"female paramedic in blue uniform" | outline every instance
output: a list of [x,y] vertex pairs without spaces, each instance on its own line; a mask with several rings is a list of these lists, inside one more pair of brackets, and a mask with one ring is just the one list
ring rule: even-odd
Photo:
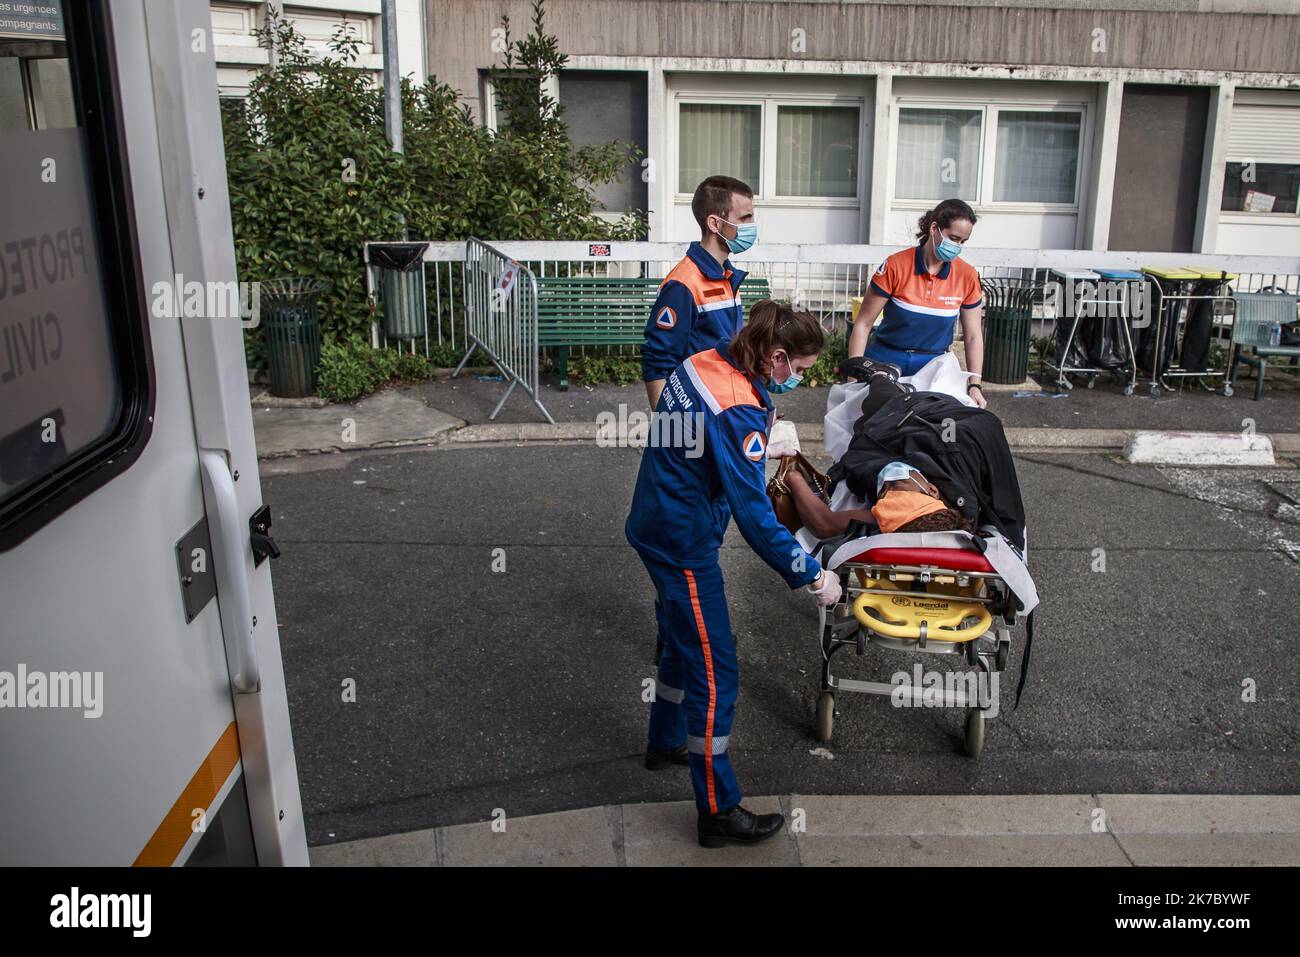
[[[849,357],[864,355],[871,360],[897,365],[904,376],[913,375],[934,358],[946,352],[952,344],[954,320],[961,319],[968,379],[967,390],[980,409],[987,407],[981,386],[983,359],[981,285],[975,268],[958,258],[977,220],[970,206],[960,199],[947,199],[919,218],[918,245],[890,255],[875,273],[853,327],[847,350]],[[877,330],[872,327],[883,309],[885,318]]]
[[823,331],[814,317],[766,299],[753,307],[748,323],[730,339],[688,357],[668,375],[656,408],[655,435],[669,435],[668,424],[680,427],[681,441],[649,442],[644,450],[625,532],[650,573],[662,611],[658,623],[663,647],[651,711],[645,765],[650,769],[689,764],[698,812],[698,840],[705,847],[758,842],[777,832],[785,821],[780,814],[755,815],[740,806],[741,794],[727,754],[737,692],[738,671],[718,553],[731,515],[746,541],[792,588],[808,587],[823,607],[833,605],[840,597],[839,577],[822,569],[777,520],[765,490],[767,439],[775,411],[769,394],[792,390],[823,347]]

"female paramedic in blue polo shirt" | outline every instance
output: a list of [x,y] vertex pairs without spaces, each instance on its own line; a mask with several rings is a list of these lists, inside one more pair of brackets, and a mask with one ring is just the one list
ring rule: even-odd
[[690,766],[698,813],[697,836],[702,847],[755,843],[775,834],[785,822],[781,814],[755,815],[740,806],[741,793],[726,753],[737,691],[738,670],[718,554],[731,515],[747,543],[794,588],[807,586],[824,608],[840,600],[839,576],[824,571],[777,520],[765,490],[767,440],[775,412],[769,393],[793,389],[823,349],[823,332],[815,317],[767,299],[754,305],[748,322],[728,341],[689,356],[668,375],[652,420],[656,438],[676,434],[681,440],[647,442],[624,532],[649,571],[662,612],[657,618],[662,646],[644,764],[651,770],[682,763]]
[[[981,386],[983,357],[982,328],[982,293],[978,274],[972,266],[958,258],[977,220],[971,206],[959,199],[947,199],[918,219],[918,245],[890,255],[874,274],[850,336],[847,354],[898,365],[903,376],[911,376],[952,345],[954,321],[960,318],[968,374],[967,391],[981,409],[987,406]],[[873,325],[883,309],[885,319],[873,333]]]

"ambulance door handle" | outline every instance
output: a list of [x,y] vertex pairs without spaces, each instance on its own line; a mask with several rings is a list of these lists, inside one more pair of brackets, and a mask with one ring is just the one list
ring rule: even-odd
[[260,689],[260,675],[254,636],[254,620],[246,564],[247,539],[238,517],[238,505],[234,484],[223,453],[215,450],[199,449],[205,501],[209,512],[209,526],[213,550],[213,562],[217,580],[217,597],[226,644],[231,684],[237,693],[257,693]]

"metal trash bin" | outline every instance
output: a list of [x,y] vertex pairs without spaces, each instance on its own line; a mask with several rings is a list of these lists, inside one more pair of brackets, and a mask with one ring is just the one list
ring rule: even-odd
[[260,282],[259,287],[259,306],[263,319],[271,392],[274,396],[297,397],[314,395],[321,348],[321,332],[317,305],[319,296],[329,288],[329,281],[306,278],[286,278]]
[[385,337],[393,339],[414,339],[426,335],[426,299],[423,255],[428,243],[384,243],[369,245],[369,264],[379,269],[381,295],[383,306],[383,329]]
[[1008,277],[982,279],[981,283],[984,299],[983,320],[984,332],[984,350],[983,379],[995,384],[1017,384],[1026,380],[1028,372],[1033,299],[1041,287],[1032,280]]

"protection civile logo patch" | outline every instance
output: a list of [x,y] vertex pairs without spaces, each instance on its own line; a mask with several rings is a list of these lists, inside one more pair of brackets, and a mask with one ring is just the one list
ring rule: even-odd
[[766,439],[762,432],[752,431],[742,441],[742,450],[746,457],[755,462],[761,461],[764,457],[766,446]]

